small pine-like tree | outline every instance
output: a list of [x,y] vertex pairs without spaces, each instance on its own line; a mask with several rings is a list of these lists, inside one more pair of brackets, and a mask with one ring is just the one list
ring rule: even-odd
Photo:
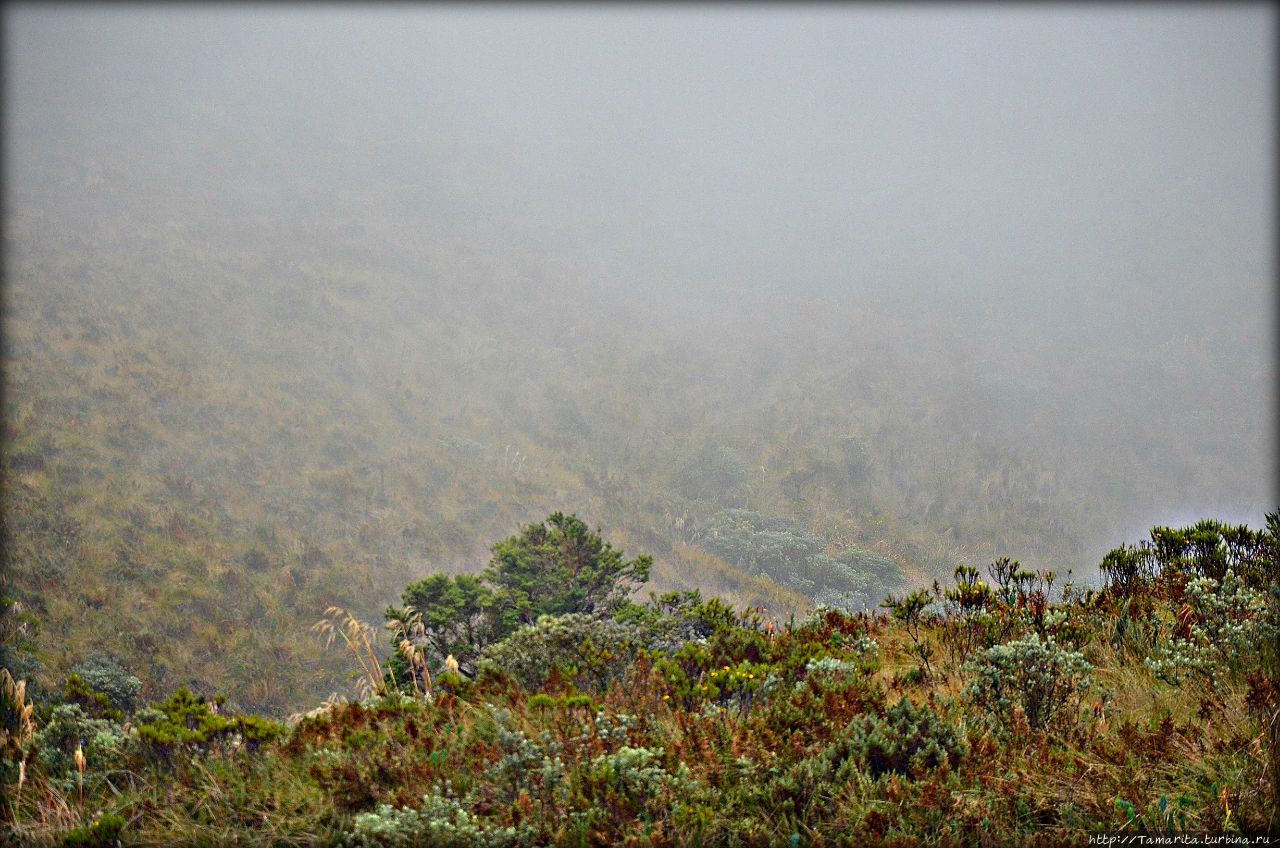
[[635,588],[647,581],[652,564],[652,558],[644,554],[629,561],[576,516],[556,512],[543,522],[528,525],[517,535],[500,542],[493,547],[493,557],[482,578],[494,588],[498,628],[504,636],[518,627],[536,622],[540,616],[576,613],[607,614],[623,605]]

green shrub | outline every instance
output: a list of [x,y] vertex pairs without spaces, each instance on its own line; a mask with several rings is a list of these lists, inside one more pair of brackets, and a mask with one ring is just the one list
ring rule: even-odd
[[765,699],[759,708],[758,719],[767,732],[786,738],[798,734],[813,744],[839,737],[852,719],[868,711],[878,711],[883,703],[883,689],[866,674],[866,667],[859,661],[824,658],[811,661],[806,667],[805,676],[788,686],[780,686],[781,680],[771,675],[760,686]]
[[505,640],[484,650],[481,660],[491,662],[510,674],[528,689],[535,689],[545,683],[553,670],[557,670],[583,690],[602,691],[614,680],[620,680],[642,646],[640,637],[635,629],[615,620],[576,613],[560,616],[543,616],[535,624],[521,628]]
[[733,609],[718,598],[703,599],[698,590],[671,592],[660,595],[651,594],[649,603],[642,605],[629,602],[614,613],[612,618],[635,628],[650,651],[673,653],[689,642],[707,639],[717,632],[739,626],[739,616]]
[[988,573],[992,580],[995,588],[993,592],[996,598],[1008,607],[1025,601],[1030,589],[1036,578],[1035,574],[1022,568],[1020,562],[1002,556],[990,563],[987,568]]
[[156,707],[139,713],[137,731],[139,739],[150,755],[167,760],[176,749],[188,747],[203,747],[228,736],[234,731],[234,722],[229,718],[215,713],[203,697],[193,693],[185,687],[181,687]]
[[651,821],[661,816],[685,792],[692,788],[688,767],[681,762],[674,772],[668,771],[663,764],[665,752],[662,748],[622,747],[614,752],[600,755],[592,760],[587,770],[587,798],[590,808],[601,809],[607,806],[613,815]]
[[134,716],[138,723],[136,733],[144,752],[152,759],[169,763],[176,751],[199,749],[233,742],[244,742],[251,751],[266,742],[283,739],[289,732],[284,725],[259,716],[221,715],[202,697],[191,692],[185,687],[181,687],[157,707],[141,710]]
[[845,675],[858,676],[870,676],[879,669],[879,645],[875,640],[862,635],[854,644],[855,657],[851,659],[840,659],[833,657],[825,657],[809,660],[805,666],[806,679],[818,678],[823,679]]
[[432,846],[436,848],[506,848],[517,844],[517,832],[515,827],[491,827],[467,809],[463,802],[439,791],[424,796],[421,809],[416,810],[380,805],[375,812],[358,814],[354,821],[354,828],[347,836],[345,844],[351,848],[417,848],[421,846]]
[[[953,573],[955,585],[944,592],[942,598],[944,620],[940,635],[942,643],[953,662],[965,662],[977,651],[984,650],[999,642],[1014,626],[1015,618],[1007,613],[1008,606],[1001,606],[1001,599],[992,587],[980,579],[977,569],[966,565],[958,565]],[[1003,576],[1006,572],[1001,570],[1001,561],[992,564],[992,574]]]
[[534,624],[543,615],[561,616],[569,614],[608,615],[626,604],[633,589],[646,582],[652,565],[652,558],[642,554],[631,561],[577,517],[556,512],[542,522],[526,525],[520,533],[494,545],[492,549],[493,557],[480,578],[492,588],[491,608],[498,634],[505,635],[522,626]]
[[[415,612],[419,616],[430,663],[435,666],[451,655],[468,670],[481,650],[498,637],[492,617],[494,600],[493,592],[474,575],[451,576],[437,574],[407,585],[402,593],[403,610],[389,608],[385,614],[389,621],[409,621]],[[398,665],[396,679],[408,682],[407,666],[402,654],[396,651],[391,660]]]
[[509,803],[514,802],[522,791],[546,809],[562,801],[566,790],[566,767],[562,757],[562,746],[552,738],[550,732],[544,731],[536,738],[531,738],[513,724],[510,711],[490,709],[490,714],[494,721],[498,746],[502,756],[486,770],[486,780],[496,788],[498,796]]
[[82,748],[87,764],[84,780],[85,787],[93,787],[109,772],[123,767],[128,753],[129,738],[119,723],[108,719],[89,717],[79,704],[61,704],[53,708],[49,721],[36,733],[34,738],[38,760],[49,780],[62,791],[69,791],[78,784],[78,771],[73,760],[78,746]]
[[1131,597],[1164,578],[1206,578],[1221,582],[1230,569],[1247,586],[1255,589],[1264,587],[1273,578],[1275,562],[1280,543],[1275,530],[1280,527],[1280,515],[1267,514],[1267,530],[1254,531],[1245,525],[1232,526],[1208,518],[1186,528],[1155,527],[1150,531],[1150,540],[1131,547],[1123,545],[1107,554],[1100,567],[1113,591],[1124,597]]
[[1271,578],[1276,551],[1276,538],[1269,532],[1271,519],[1268,515],[1269,530],[1255,531],[1244,525],[1233,526],[1211,519],[1201,520],[1192,526],[1179,529],[1158,526],[1151,531],[1151,549],[1158,564],[1164,570],[1221,581],[1230,569],[1248,586],[1256,589]]
[[716,810],[712,816],[725,844],[787,844],[787,834],[802,829],[818,829],[823,823],[842,816],[841,805],[831,800],[851,798],[850,785],[863,784],[860,796],[875,792],[864,784],[891,773],[914,780],[946,764],[954,767],[968,751],[959,733],[928,707],[917,708],[905,699],[882,715],[861,715],[844,725],[843,730],[818,751],[793,759],[787,755],[760,764],[743,758],[735,763],[734,785],[709,799]]
[[289,728],[285,725],[265,717],[253,715],[245,715],[235,717],[236,729],[240,738],[250,751],[255,750],[264,744],[281,741],[289,735]]
[[124,816],[114,813],[105,813],[91,823],[77,828],[67,833],[59,843],[59,848],[114,848],[122,844],[121,835],[126,823]]
[[846,749],[862,763],[874,779],[889,773],[912,777],[918,777],[945,764],[955,765],[967,751],[967,745],[952,726],[945,722],[929,706],[916,707],[905,697],[887,710],[885,717],[870,715],[857,718],[847,727]]
[[97,718],[104,718],[119,722],[125,720],[123,711],[113,706],[111,700],[104,694],[95,690],[81,678],[78,674],[72,673],[65,679],[63,691],[63,702],[78,704],[89,716]]
[[84,660],[71,669],[71,674],[77,675],[92,690],[105,696],[109,700],[112,707],[126,714],[131,713],[136,709],[142,686],[141,680],[132,674],[112,655],[99,651],[93,651],[88,654]]
[[1042,641],[1034,632],[1025,638],[990,648],[977,661],[966,666],[967,670],[977,675],[964,692],[976,705],[1006,724],[1012,720],[1015,707],[1023,712],[1030,727],[1037,730],[1045,729],[1067,713],[1073,701],[1078,709],[1079,701],[1092,685],[1092,667],[1079,652],[1061,648],[1051,636]]
[[1149,545],[1127,546],[1123,544],[1105,555],[1099,567],[1108,587],[1121,597],[1131,597],[1138,593],[1151,582],[1158,570],[1157,563]]

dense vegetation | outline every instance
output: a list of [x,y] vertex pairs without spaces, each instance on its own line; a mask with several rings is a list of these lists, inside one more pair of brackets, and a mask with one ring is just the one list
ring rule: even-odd
[[648,557],[629,559],[574,517],[558,513],[497,544],[482,577],[438,575],[410,584],[388,616],[386,637],[339,608],[316,626],[356,667],[366,690],[358,701],[336,698],[281,725],[182,688],[148,703],[138,679],[110,656],[96,655],[66,676],[60,694],[33,703],[24,682],[1,679],[3,822],[9,837],[35,845],[193,844],[395,846],[430,845],[631,844],[637,845],[1059,844],[1099,831],[1280,834],[1280,513],[1269,515],[1264,531],[1206,521],[1184,529],[1155,528],[1146,543],[1119,547],[1103,559],[1104,587],[1083,588],[1001,558],[984,570],[958,566],[949,584],[887,600],[876,613],[823,608],[783,624],[692,591],[667,593],[638,604],[628,590],[647,579]]

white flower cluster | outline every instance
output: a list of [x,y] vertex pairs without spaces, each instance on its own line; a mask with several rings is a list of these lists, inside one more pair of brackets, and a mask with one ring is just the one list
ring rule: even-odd
[[495,710],[491,708],[497,727],[497,740],[504,753],[488,770],[487,778],[508,796],[507,800],[514,801],[522,789],[537,797],[567,797],[566,768],[561,756],[562,752],[560,744],[554,741],[549,733],[544,731],[536,742],[519,729],[510,727],[510,713],[507,709]]
[[592,772],[605,782],[612,783],[622,794],[640,798],[651,798],[665,788],[682,789],[689,781],[688,767],[681,762],[675,773],[669,772],[664,768],[661,762],[665,752],[662,748],[640,748],[623,746],[616,753],[597,756],[591,763]]
[[1158,678],[1179,686],[1188,673],[1199,674],[1216,686],[1222,677],[1249,667],[1258,659],[1260,646],[1280,632],[1277,610],[1262,591],[1249,588],[1232,570],[1228,570],[1220,582],[1203,576],[1186,584],[1187,605],[1192,617],[1189,638],[1171,638],[1158,655],[1145,659],[1146,664]]
[[507,848],[518,844],[520,834],[513,827],[499,828],[491,827],[467,810],[461,800],[437,792],[424,796],[422,807],[418,810],[380,805],[375,812],[358,814],[355,818],[354,829],[347,837],[346,844],[352,848],[414,848],[425,845],[453,848]]
[[967,667],[977,678],[965,689],[965,694],[978,705],[1006,723],[1011,719],[1015,707],[1020,708],[1033,729],[1047,728],[1074,701],[1078,707],[1080,699],[1092,685],[1092,667],[1079,651],[1064,649],[1050,636],[1043,640],[1034,632],[1025,638],[992,647]]

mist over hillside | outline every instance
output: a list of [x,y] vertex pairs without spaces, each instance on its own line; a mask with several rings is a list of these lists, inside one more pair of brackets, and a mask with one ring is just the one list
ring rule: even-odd
[[[304,629],[332,603],[375,617],[409,579],[479,570],[492,541],[555,510],[578,513],[625,548],[654,554],[654,589],[701,588],[786,616],[828,596],[856,605],[1000,555],[1089,580],[1105,550],[1154,526],[1209,516],[1257,525],[1274,505],[1271,12],[1261,9],[554,8],[105,8],[12,5],[5,10],[4,499],[8,590],[40,619],[47,673],[62,672],[94,645],[128,656],[150,690],[234,685],[240,704],[281,712],[336,689],[337,667]],[[845,583],[822,569],[874,562]]]

